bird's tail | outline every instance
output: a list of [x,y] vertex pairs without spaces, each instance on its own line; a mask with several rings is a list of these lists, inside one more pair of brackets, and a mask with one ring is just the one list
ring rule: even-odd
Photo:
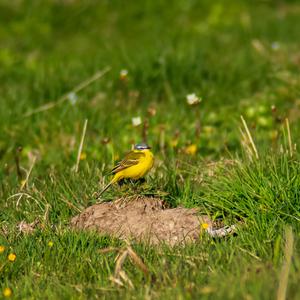
[[117,177],[117,173],[113,178],[100,192],[99,194],[98,192],[97,199],[100,198],[103,193],[113,184],[118,181],[119,177],[118,175]]
[[100,192],[99,194],[98,192],[97,198],[101,198],[100,197],[113,183],[112,181],[108,183]]

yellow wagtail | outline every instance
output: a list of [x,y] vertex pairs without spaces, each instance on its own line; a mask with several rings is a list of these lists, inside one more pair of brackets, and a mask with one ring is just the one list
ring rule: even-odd
[[128,153],[123,160],[118,163],[112,170],[112,174],[114,174],[114,176],[110,182],[105,186],[98,196],[98,197],[102,195],[111,185],[117,182],[122,179],[126,179],[127,178],[135,180],[139,179],[145,176],[152,167],[154,162],[154,158],[153,153],[149,150],[151,149],[146,143],[136,144],[133,150]]

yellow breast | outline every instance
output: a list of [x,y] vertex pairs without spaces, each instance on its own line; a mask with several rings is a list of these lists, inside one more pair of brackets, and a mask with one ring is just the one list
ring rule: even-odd
[[153,155],[151,151],[147,149],[145,150],[140,150],[146,155],[143,157],[141,157],[139,163],[128,168],[122,171],[122,177],[125,178],[138,179],[144,177],[151,168],[152,168],[154,161]]

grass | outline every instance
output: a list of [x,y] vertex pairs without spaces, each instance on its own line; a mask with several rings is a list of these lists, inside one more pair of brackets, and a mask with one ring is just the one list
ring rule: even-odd
[[[299,248],[300,174],[299,154],[293,145],[299,141],[300,92],[299,69],[299,4],[295,1],[157,1],[139,3],[116,1],[24,1],[0,2],[0,105],[0,244],[6,247],[0,255],[0,289],[11,288],[14,299],[91,299],[104,298],[119,299],[271,299],[276,298],[278,287],[287,284],[287,299],[299,299],[298,283],[300,264]],[[107,171],[131,146],[145,137],[144,122],[148,124],[146,137],[156,156],[156,166],[147,179],[151,189],[160,194],[174,206],[198,207],[213,218],[222,218],[227,224],[242,222],[237,235],[216,241],[204,235],[198,243],[171,249],[166,246],[156,247],[133,243],[132,247],[149,269],[150,276],[146,276],[128,259],[122,266],[135,288],[119,287],[109,280],[114,273],[116,252],[100,253],[99,249],[110,247],[124,247],[124,242],[91,233],[76,233],[67,228],[71,217],[96,201],[92,195],[108,180]],[[285,233],[287,226],[293,230],[294,246],[289,274],[282,274],[286,241]],[[20,233],[17,226],[21,221],[32,222],[36,220],[41,224],[34,233],[27,235]],[[258,160],[249,149],[250,144],[241,121],[240,115],[244,117],[259,154]],[[70,96],[84,82],[105,68],[110,68],[106,74]],[[88,120],[78,172],[74,172],[84,124]],[[198,106],[188,106],[185,95],[194,93],[203,100]],[[116,187],[107,192],[106,197],[112,199],[124,193]],[[48,103],[54,103],[53,107],[37,113],[32,112]],[[132,125],[132,117],[141,117],[143,124],[136,127]],[[16,260],[10,263],[7,258],[9,253],[16,253]],[[120,70],[129,70],[126,79],[120,78]],[[291,144],[285,121],[287,117],[289,121]],[[26,173],[31,167],[31,172],[25,183]],[[59,102],[65,94],[66,100]]]

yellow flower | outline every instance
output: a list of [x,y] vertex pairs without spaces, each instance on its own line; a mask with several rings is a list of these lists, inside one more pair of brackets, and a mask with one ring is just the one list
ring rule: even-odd
[[0,254],[4,252],[5,250],[5,246],[1,245],[0,246]]
[[12,290],[11,289],[7,287],[7,289],[6,287],[3,291],[3,296],[7,298],[11,296],[12,294]]
[[84,152],[83,151],[80,155],[80,160],[85,160],[87,156],[88,155]]
[[202,229],[206,229],[205,230],[209,228],[209,224],[205,223],[202,223],[201,226]]
[[11,252],[8,256],[8,260],[12,262],[14,262],[16,259],[16,254],[12,253]]
[[50,242],[49,240],[48,245],[50,248],[53,247],[54,244],[51,240]]
[[184,150],[185,153],[189,155],[195,155],[197,151],[197,146],[194,144],[190,144],[192,145],[187,146]]

